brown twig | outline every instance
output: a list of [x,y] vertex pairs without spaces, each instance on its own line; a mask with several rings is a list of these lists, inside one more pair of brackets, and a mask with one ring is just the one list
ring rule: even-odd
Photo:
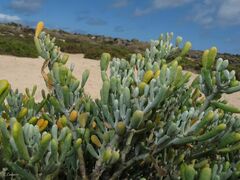
[[159,175],[159,177],[166,176],[167,174],[166,170],[160,166],[159,165],[159,164],[155,158],[154,159],[153,155],[151,155],[149,156],[152,162],[155,169]]
[[96,162],[95,167],[92,173],[91,174],[91,180],[98,180],[101,176],[104,170],[105,166],[103,164],[101,159],[98,159]]
[[45,60],[41,68],[41,73],[43,77],[43,78],[45,81],[46,85],[49,90],[50,91],[51,91],[53,87],[53,83],[49,78],[47,75],[47,73],[45,71],[46,67],[47,68],[50,61],[49,60]]

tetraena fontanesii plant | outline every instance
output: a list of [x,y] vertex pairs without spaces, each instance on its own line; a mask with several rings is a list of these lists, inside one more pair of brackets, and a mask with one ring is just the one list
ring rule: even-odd
[[173,34],[169,33],[160,36],[159,40],[152,41],[149,49],[146,49],[145,54],[133,54],[129,60],[113,58],[107,53],[103,54],[100,62],[102,85],[100,92],[100,99],[94,100],[83,91],[89,75],[89,70],[83,71],[81,83],[73,74],[73,66],[67,68],[68,55],[60,53],[60,48],[55,45],[55,40],[43,31],[43,23],[39,22],[37,26],[34,39],[37,50],[44,61],[41,71],[49,91],[42,91],[42,100],[38,103],[35,99],[36,85],[31,91],[27,88],[25,94],[12,90],[7,80],[0,80],[0,159],[1,177],[5,177],[7,173],[14,173],[18,179],[53,179],[57,178],[78,179],[178,179],[193,180],[238,179],[240,175],[239,151],[240,147],[240,119],[234,113],[240,113],[239,109],[228,104],[220,97],[224,93],[232,93],[240,91],[240,84],[236,79],[234,71],[228,72],[228,60],[216,59],[217,49],[214,47],[203,52],[201,73],[191,82],[191,73],[182,71],[181,61],[191,48],[191,42],[186,42],[181,49],[182,37],[176,37],[176,44],[172,44]]

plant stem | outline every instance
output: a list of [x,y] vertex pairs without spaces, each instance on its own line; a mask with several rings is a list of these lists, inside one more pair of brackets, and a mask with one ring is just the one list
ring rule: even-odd
[[215,97],[216,93],[213,93],[207,97],[203,105],[200,110],[200,114],[201,113],[207,109],[212,99]]
[[135,132],[133,131],[131,131],[127,139],[127,141],[125,147],[122,152],[121,155],[122,162],[125,162],[126,156],[130,150],[131,149],[131,145],[132,139],[134,135]]
[[41,73],[43,77],[43,78],[45,81],[47,87],[49,91],[50,93],[53,87],[53,84],[51,84],[47,75],[45,71],[45,68],[47,68],[49,64],[50,60],[48,59],[49,60],[45,60],[41,68]]
[[91,179],[94,180],[98,180],[101,176],[103,172],[105,167],[102,163],[102,161],[103,160],[99,159],[96,161],[95,168],[94,167],[93,172],[91,174]]
[[119,170],[114,173],[110,179],[110,180],[114,180],[118,178],[119,178],[123,171],[129,167],[137,161],[145,159],[149,154],[147,153],[145,154],[143,154],[135,157],[128,161],[119,168]]
[[78,155],[80,163],[80,173],[82,177],[83,180],[88,180],[88,178],[86,174],[85,161],[84,159],[82,147],[80,146],[78,150]]

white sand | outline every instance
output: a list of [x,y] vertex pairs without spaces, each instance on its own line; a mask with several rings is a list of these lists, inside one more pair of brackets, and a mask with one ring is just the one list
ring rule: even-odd
[[[33,85],[37,85],[38,89],[36,95],[36,99],[41,99],[41,89],[47,90],[46,86],[41,74],[41,67],[43,62],[42,58],[35,59],[33,58],[22,58],[11,56],[0,55],[0,79],[7,79],[10,83],[13,89],[19,88],[20,92],[24,92],[26,87],[32,89]],[[85,69],[90,69],[90,75],[88,80],[85,86],[85,92],[92,96],[94,98],[100,97],[99,90],[102,84],[100,73],[100,61],[93,60],[84,58],[82,54],[76,54],[78,55],[71,54],[67,66],[69,66],[74,63],[74,73],[75,77],[81,81],[82,74]]]
[[[43,61],[44,60],[40,58],[36,59],[32,58],[22,58],[11,56],[0,55],[0,79],[7,79],[10,83],[13,89],[18,88],[23,93],[26,87],[31,88],[35,85],[39,86],[38,87],[36,98],[41,100],[41,88],[46,90],[45,83],[41,75],[40,71]],[[85,87],[85,92],[92,96],[94,98],[98,98],[101,86],[102,85],[100,69],[100,61],[93,60],[84,58],[82,54],[70,54],[69,60],[67,64],[69,67],[72,62],[75,66],[74,70],[74,74],[80,81],[82,73],[85,69],[89,69],[90,75]],[[229,102],[231,104],[240,107],[240,93],[237,93],[229,95],[223,95]],[[192,77],[195,77],[194,73]]]

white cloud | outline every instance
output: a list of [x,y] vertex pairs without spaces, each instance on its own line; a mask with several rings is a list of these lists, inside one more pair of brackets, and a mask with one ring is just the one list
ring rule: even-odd
[[28,12],[32,12],[40,8],[41,7],[44,0],[12,0],[10,5],[12,9],[19,11],[26,12],[24,13]]
[[227,0],[223,1],[217,13],[217,17],[221,20],[223,24],[240,24],[240,18],[239,20],[240,14],[240,1],[238,0]]
[[136,16],[140,16],[145,15],[157,10],[169,8],[174,8],[184,5],[193,1],[195,0],[152,0],[152,1],[149,7],[143,8],[145,9],[136,8],[134,14]]
[[154,0],[153,3],[153,7],[155,7],[157,9],[169,8],[173,7],[177,7],[183,5],[192,1],[194,0]]
[[20,22],[21,20],[22,19],[17,16],[14,16],[0,13],[0,21],[1,23],[16,22]]
[[196,5],[191,15],[191,19],[196,22],[205,26],[205,27],[216,26],[223,26],[236,25],[240,25],[240,19],[237,17],[240,17],[240,1],[238,0],[206,0],[202,2],[204,3],[198,4]]
[[213,7],[205,8],[201,5],[195,7],[191,16],[190,19],[196,22],[205,26],[206,27],[208,27],[214,22],[215,18],[213,15],[215,11],[215,8]]
[[115,1],[112,5],[113,8],[121,8],[125,7],[129,4],[129,0],[119,0]]
[[148,14],[155,9],[152,8],[150,8],[142,9],[136,8],[134,14],[134,16],[142,16]]
[[165,9],[176,8],[192,3],[192,7],[193,8],[189,9],[186,8],[186,14],[188,14],[188,19],[204,26],[204,27],[223,26],[240,25],[240,0],[204,0],[200,1],[196,0],[151,0],[150,5],[144,8],[141,8],[137,7],[134,12],[135,17],[136,16],[141,16],[152,13],[153,12],[159,10]]

